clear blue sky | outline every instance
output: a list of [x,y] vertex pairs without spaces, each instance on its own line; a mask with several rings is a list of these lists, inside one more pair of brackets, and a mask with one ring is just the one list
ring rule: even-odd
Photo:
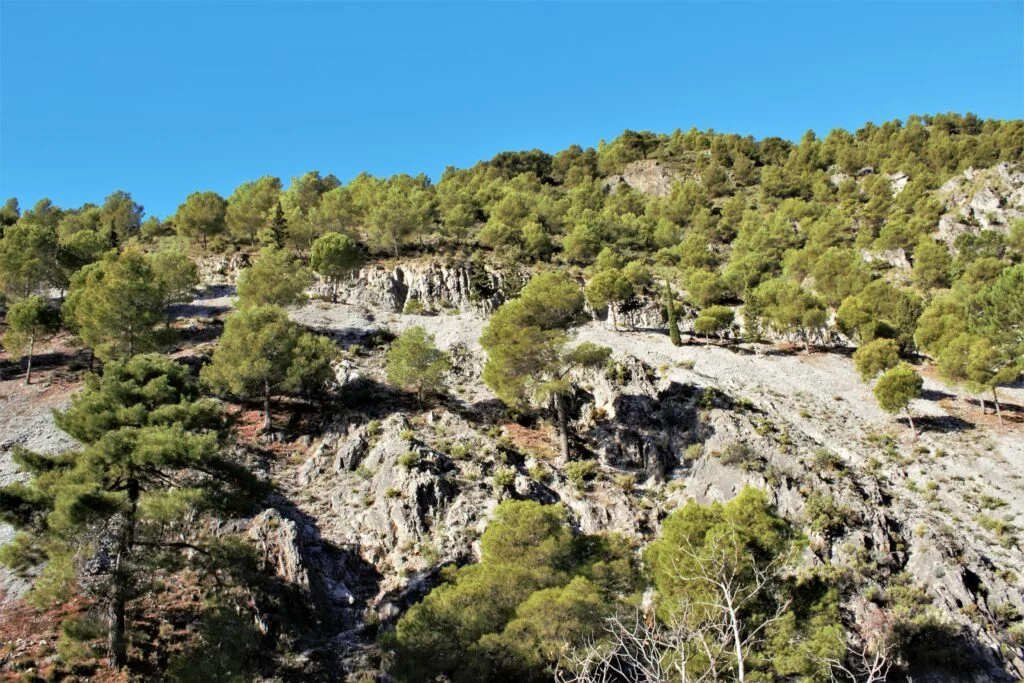
[[821,133],[914,114],[970,110],[985,118],[1024,118],[1024,2],[881,2],[507,3],[173,2],[0,2],[0,197],[17,196],[25,208],[44,195],[64,207],[99,201],[113,189],[126,189],[152,214],[167,216],[191,191],[212,189],[227,196],[238,183],[269,173],[287,179],[313,168],[346,180],[363,170],[376,174],[425,172],[436,180],[447,165],[468,166],[501,150],[539,148],[553,152],[572,144],[594,145],[629,128],[669,132],[678,127],[797,138],[809,128]]

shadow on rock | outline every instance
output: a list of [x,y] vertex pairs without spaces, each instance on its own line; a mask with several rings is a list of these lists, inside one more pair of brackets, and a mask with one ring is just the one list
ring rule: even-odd
[[613,416],[598,422],[586,435],[586,440],[608,465],[615,468],[641,470],[647,477],[661,479],[682,462],[686,446],[705,439],[707,427],[700,423],[699,408],[709,404],[732,403],[731,399],[717,390],[699,389],[694,385],[673,382],[653,396],[644,394],[619,394],[612,401]]

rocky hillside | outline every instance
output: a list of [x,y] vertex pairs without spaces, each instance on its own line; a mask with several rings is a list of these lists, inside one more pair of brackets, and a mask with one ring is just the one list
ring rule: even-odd
[[[871,596],[890,582],[911,578],[962,632],[960,648],[972,658],[963,670],[920,671],[914,680],[998,680],[1024,672],[1012,622],[1024,606],[1019,568],[1024,560],[1017,529],[1024,523],[1024,388],[1005,390],[1006,425],[1000,427],[971,400],[930,378],[912,409],[925,429],[914,439],[906,425],[881,411],[844,353],[799,353],[756,344],[671,346],[664,330],[622,331],[599,319],[580,329],[577,338],[611,347],[614,357],[607,368],[583,374],[572,402],[574,451],[595,464],[591,470],[560,459],[552,426],[544,421],[514,422],[480,380],[483,357],[478,342],[488,311],[501,301],[502,274],[487,272],[489,297],[474,294],[470,270],[411,261],[391,268],[367,268],[345,288],[339,304],[317,301],[292,311],[292,318],[337,339],[347,351],[337,368],[340,404],[326,408],[315,421],[279,434],[283,454],[272,461],[270,474],[281,490],[268,509],[248,522],[248,532],[280,579],[299,587],[326,625],[319,648],[348,654],[349,667],[375,667],[372,644],[379,625],[391,623],[431,585],[439,566],[472,561],[479,550],[475,544],[497,502],[509,497],[566,503],[581,531],[616,530],[641,540],[654,537],[664,516],[690,498],[701,502],[729,499],[748,484],[768,490],[781,513],[798,523],[811,538],[804,562],[830,565],[845,576],[847,610],[859,621],[878,609]],[[424,325],[454,360],[446,398],[425,406],[387,386],[382,369],[383,341],[411,325]],[[64,400],[71,387],[54,376],[49,384],[27,388],[4,383],[3,451],[18,443],[50,451],[68,446],[47,413]],[[226,314],[233,302],[223,283],[181,310],[196,323]],[[401,314],[411,298],[439,314]],[[24,588],[17,581],[6,586],[12,597]]]

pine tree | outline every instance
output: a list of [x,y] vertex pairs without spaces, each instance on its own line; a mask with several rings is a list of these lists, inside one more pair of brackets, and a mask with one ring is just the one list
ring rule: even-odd
[[674,346],[681,346],[682,343],[678,323],[676,305],[670,283],[666,283],[666,306],[668,322],[669,334],[671,342]]
[[244,269],[238,278],[237,291],[240,307],[267,306],[288,306],[301,304],[306,301],[305,291],[311,283],[312,274],[287,251],[273,247],[264,247],[251,267]]
[[110,253],[103,260],[82,268],[72,279],[70,291],[62,310],[63,317],[98,357],[104,360],[123,358],[154,349],[159,341],[155,326],[164,318],[165,292],[147,257],[138,248],[130,247],[120,254]]
[[389,382],[401,388],[413,390],[421,401],[428,392],[440,392],[443,388],[444,377],[451,365],[448,355],[436,347],[433,335],[428,334],[423,326],[414,326],[404,331],[400,337],[393,342],[386,355],[385,367]]
[[224,332],[210,364],[203,369],[202,376],[214,389],[232,394],[244,400],[262,399],[265,432],[271,429],[271,398],[276,395],[294,393],[321,387],[333,377],[330,363],[337,352],[335,345],[328,339],[304,331],[302,327],[289,320],[284,310],[275,306],[259,306],[241,310],[231,315],[226,322]]
[[329,232],[317,239],[312,246],[310,256],[310,267],[331,284],[332,301],[336,303],[338,285],[342,278],[350,274],[359,267],[362,261],[362,252],[357,242],[347,235],[335,232]]
[[7,331],[3,339],[4,347],[15,361],[23,355],[27,356],[27,363],[25,385],[31,384],[32,362],[36,342],[46,339],[59,329],[59,317],[43,297],[33,296],[11,305],[6,314]]
[[194,290],[200,283],[198,268],[195,262],[186,254],[182,251],[177,249],[169,249],[156,252],[149,256],[149,260],[161,292],[166,318],[166,326],[170,326],[171,316],[171,307],[176,304],[186,303],[192,300]]
[[0,243],[0,287],[10,297],[25,297],[41,290],[48,285],[56,286],[64,284],[60,267],[58,234],[55,228],[22,220],[6,229]]
[[260,231],[258,237],[260,243],[265,246],[270,246],[282,249],[285,247],[288,230],[288,223],[281,202],[278,200],[275,206],[269,223],[265,229]]
[[0,552],[0,560],[19,571],[35,575],[33,597],[41,605],[64,597],[75,582],[103,607],[111,667],[120,668],[126,664],[131,601],[157,580],[158,570],[179,568],[190,560],[209,557],[202,525],[195,522],[200,515],[244,508],[264,492],[250,473],[221,454],[220,443],[225,424],[215,401],[201,398],[187,367],[157,355],[139,355],[128,361],[107,363],[103,377],[88,376],[85,388],[73,397],[70,409],[56,414],[57,425],[83,447],[53,456],[17,450],[13,457],[33,479],[0,489],[0,519],[19,528],[17,538]]
[[625,277],[619,268],[612,267],[601,270],[594,275],[585,287],[585,295],[587,302],[596,310],[607,308],[615,329],[618,329],[616,311],[626,300],[633,296],[634,290],[632,283]]
[[887,371],[880,377],[873,390],[880,407],[888,413],[897,413],[902,410],[906,411],[912,432],[916,435],[916,431],[909,407],[910,402],[921,395],[923,381],[920,375],[908,363],[902,363],[896,367]]
[[879,338],[860,346],[853,355],[855,366],[860,374],[862,381],[868,382],[880,373],[896,366],[899,361],[899,346],[893,339]]
[[176,229],[181,236],[190,239],[200,239],[203,249],[207,248],[209,238],[222,233],[226,230],[226,221],[227,201],[215,192],[196,192],[189,195],[184,203],[180,205],[175,217]]
[[558,418],[562,456],[569,457],[567,398],[574,390],[568,374],[577,367],[601,365],[609,358],[610,350],[590,343],[583,343],[573,349],[568,349],[568,330],[584,322],[583,297],[579,287],[566,276],[555,271],[536,275],[524,288],[519,298],[506,303],[494,313],[479,342],[487,353],[483,376],[485,383],[507,404],[519,407],[552,403]]

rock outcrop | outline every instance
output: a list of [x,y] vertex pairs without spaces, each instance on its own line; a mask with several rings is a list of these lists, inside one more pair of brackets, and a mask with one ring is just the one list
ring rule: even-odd
[[939,190],[940,195],[944,196],[946,212],[940,219],[936,236],[953,248],[957,237],[966,233],[975,233],[988,229],[1007,234],[1012,221],[1024,219],[1024,170],[1004,162],[987,169],[969,169],[947,181]]
[[[409,262],[389,269],[378,265],[362,268],[351,281],[343,283],[338,295],[339,301],[395,312],[410,310],[430,312],[449,311],[477,311],[487,315],[504,301],[509,283],[507,274],[478,263],[445,264],[432,260],[421,262]],[[322,285],[313,289],[318,294],[329,294],[328,286]]]
[[621,183],[633,188],[645,194],[658,197],[668,195],[673,185],[678,179],[678,175],[658,160],[639,160],[627,164],[621,174],[608,176],[603,186],[606,192],[611,191]]

